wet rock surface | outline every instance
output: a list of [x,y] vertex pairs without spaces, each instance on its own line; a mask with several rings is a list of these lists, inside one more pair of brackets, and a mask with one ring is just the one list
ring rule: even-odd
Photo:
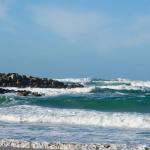
[[80,84],[65,84],[62,82],[61,82],[54,80],[46,78],[40,78],[31,76],[21,75],[20,75],[16,73],[10,73],[6,74],[4,73],[0,73],[0,87],[15,87],[24,88],[28,87],[37,88],[80,88],[84,86]]
[[12,93],[16,93],[17,96],[32,96],[39,97],[45,95],[37,92],[33,92],[24,90],[12,90],[0,88],[0,94]]
[[16,73],[10,73],[6,74],[4,73],[0,73],[0,94],[12,93],[16,93],[18,97],[19,96],[30,96],[28,95],[39,97],[45,94],[42,94],[37,92],[33,92],[24,90],[10,90],[5,88],[10,87],[26,88],[28,87],[35,88],[58,88],[56,89],[67,88],[69,89],[74,88],[80,88],[84,87],[83,85],[79,84],[65,84],[65,83],[50,79],[46,78],[40,78],[31,76],[21,75],[20,75]]
[[37,92],[32,92],[32,96],[34,96],[39,97],[43,95]]
[[12,90],[11,90],[0,88],[0,94],[11,93],[14,91]]
[[15,91],[17,94],[17,96],[27,96],[31,94],[33,92],[27,91],[23,90],[25,91]]

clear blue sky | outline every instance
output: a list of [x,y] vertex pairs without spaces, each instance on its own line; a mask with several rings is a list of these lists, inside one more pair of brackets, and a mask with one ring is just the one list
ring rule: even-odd
[[0,0],[0,72],[15,72],[50,77],[88,77],[111,78],[115,78],[119,77],[133,79],[150,80],[150,0],[69,0]]

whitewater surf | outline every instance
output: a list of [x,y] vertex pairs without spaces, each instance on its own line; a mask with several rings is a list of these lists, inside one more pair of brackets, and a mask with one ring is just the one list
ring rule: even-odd
[[149,138],[150,140],[150,81],[134,81],[120,78],[112,80],[95,79],[87,78],[67,78],[63,79],[54,79],[61,82],[70,83],[78,83],[85,86],[82,88],[76,88],[70,89],[64,88],[60,89],[52,88],[32,88],[28,87],[24,88],[9,87],[5,87],[5,89],[16,90],[24,90],[45,94],[41,97],[25,96],[17,96],[16,93],[11,93],[3,95],[0,95],[0,131],[1,129],[0,139],[19,139],[27,141],[33,140],[37,141],[60,142],[87,143],[85,144],[94,143],[100,143],[125,144],[131,146],[135,146],[143,144],[150,146]]

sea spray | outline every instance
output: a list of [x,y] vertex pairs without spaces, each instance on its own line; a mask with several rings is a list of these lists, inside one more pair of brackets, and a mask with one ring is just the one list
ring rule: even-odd
[[149,138],[150,140],[150,87],[149,85],[150,81],[134,81],[125,79],[121,79],[108,80],[84,78],[74,79],[59,79],[62,81],[69,83],[75,82],[84,84],[84,88],[65,89],[45,88],[32,88],[28,87],[26,88],[6,87],[6,89],[21,90],[26,90],[45,94],[41,97],[25,96],[17,96],[15,93],[0,95],[0,129],[1,131],[0,138],[6,138],[29,140],[34,139],[38,141],[50,141],[55,142],[59,141],[64,142],[66,141],[71,142],[79,142],[89,144],[90,142],[95,143],[113,143],[126,144],[130,146],[141,145],[150,145]]
[[36,106],[32,106],[23,105],[19,106],[14,106],[10,107],[0,108],[0,121],[19,122],[27,122],[48,123],[69,124],[83,125],[98,126],[109,127],[130,128],[146,128],[150,129],[150,118],[149,114],[145,115],[144,115],[140,113],[113,113],[103,112],[93,111],[79,110],[73,109],[75,110],[70,109],[70,110],[65,109],[45,108]]

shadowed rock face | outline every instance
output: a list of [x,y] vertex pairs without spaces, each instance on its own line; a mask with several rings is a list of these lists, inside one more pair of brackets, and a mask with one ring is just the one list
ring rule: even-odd
[[33,76],[20,75],[16,73],[10,73],[6,74],[4,73],[0,73],[0,87],[15,87],[24,88],[28,87],[41,88],[72,88],[83,87],[83,85],[79,84],[75,84],[67,85],[62,82],[57,81],[55,80],[44,78],[33,77]]
[[18,97],[19,96],[31,96],[38,97],[43,96],[45,95],[37,92],[33,92],[25,90],[12,90],[0,88],[0,94],[12,93],[16,93]]
[[0,94],[11,93],[15,92],[13,91],[15,90],[11,90],[0,88]]
[[33,92],[24,90],[14,90],[4,89],[5,86],[6,87],[13,87],[24,88],[28,87],[37,88],[69,88],[80,88],[84,87],[83,85],[79,84],[65,84],[62,82],[57,81],[55,80],[44,78],[33,77],[33,76],[20,75],[16,73],[10,73],[6,74],[4,73],[0,73],[0,87],[3,87],[3,88],[0,88],[0,94],[11,93],[15,93],[19,96],[28,96],[30,95],[38,97],[43,95],[45,95],[37,92]]

